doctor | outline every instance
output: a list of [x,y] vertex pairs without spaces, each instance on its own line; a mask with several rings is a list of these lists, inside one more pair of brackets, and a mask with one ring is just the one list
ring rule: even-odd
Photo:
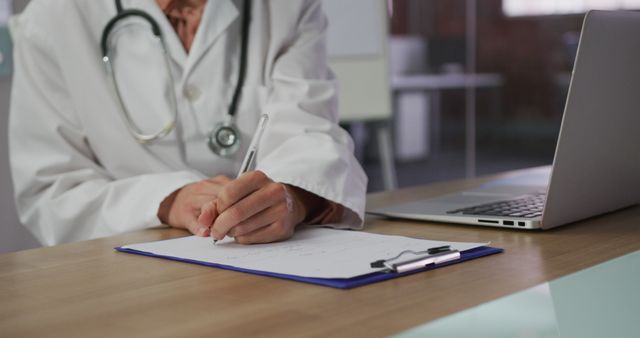
[[[22,221],[45,246],[153,227],[161,223],[220,239],[229,234],[241,243],[273,242],[289,238],[298,224],[340,223],[335,227],[356,228],[362,227],[367,178],[352,154],[352,142],[348,134],[337,125],[336,84],[326,62],[325,36],[327,23],[318,0],[209,0],[67,0],[63,1],[33,0],[18,20],[14,35],[16,61],[10,115],[10,156],[17,208]],[[235,178],[262,113],[270,118],[260,143],[255,169]]]

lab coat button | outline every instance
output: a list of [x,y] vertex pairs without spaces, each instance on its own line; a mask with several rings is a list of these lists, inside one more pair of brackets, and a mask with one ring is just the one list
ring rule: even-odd
[[198,87],[191,85],[186,85],[184,93],[186,98],[190,101],[195,101],[200,97],[201,93],[200,89]]

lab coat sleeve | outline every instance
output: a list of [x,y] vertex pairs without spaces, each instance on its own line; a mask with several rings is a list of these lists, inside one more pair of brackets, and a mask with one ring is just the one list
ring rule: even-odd
[[[273,68],[268,77],[272,82],[268,102],[264,110],[271,118],[262,142],[264,146],[259,152],[257,167],[274,180],[296,186],[344,206],[345,210],[341,224],[333,225],[336,227],[358,229],[363,227],[367,177],[353,154],[353,142],[349,134],[338,125],[337,100],[337,84],[327,64],[326,53],[326,37],[327,21],[321,7],[321,1],[304,1],[296,27],[288,36],[286,45],[273,61]],[[287,36],[283,31],[273,36]]]
[[21,221],[44,245],[53,245],[65,242],[94,238],[159,225],[156,214],[160,203],[164,197],[185,184],[199,179],[198,175],[189,171],[148,174],[116,180],[103,168],[93,154],[75,110],[64,82],[64,76],[57,65],[44,34],[29,24],[20,23],[21,27],[14,36],[15,72],[13,83],[9,130],[10,158],[17,210]]

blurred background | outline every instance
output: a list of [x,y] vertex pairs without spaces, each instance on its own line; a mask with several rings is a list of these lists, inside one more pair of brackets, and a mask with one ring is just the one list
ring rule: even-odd
[[[590,9],[619,10],[640,9],[639,0],[395,0],[388,3],[392,13],[389,32],[391,74],[390,86],[393,93],[393,109],[392,128],[398,186],[404,187],[460,178],[473,174],[482,175],[513,169],[548,164],[552,161],[584,15]],[[364,148],[369,150],[362,158],[370,178],[369,191],[384,190],[379,161],[372,150],[371,138],[367,138]],[[467,168],[467,105],[472,105],[474,117],[475,163],[470,174]],[[474,102],[467,102],[469,89],[474,90]],[[420,79],[425,89],[420,91]],[[413,87],[405,86],[413,80]]]
[[[329,20],[329,49],[331,64],[341,83],[342,124],[354,137],[357,155],[369,177],[369,192],[419,185],[534,166],[551,164],[584,14],[588,9],[627,10],[640,9],[640,0],[350,0],[324,0]],[[0,125],[3,135],[0,142],[0,253],[37,247],[37,243],[19,223],[14,208],[7,150],[7,122],[10,99],[12,63],[11,41],[8,27],[9,17],[22,11],[28,0],[0,0]]]

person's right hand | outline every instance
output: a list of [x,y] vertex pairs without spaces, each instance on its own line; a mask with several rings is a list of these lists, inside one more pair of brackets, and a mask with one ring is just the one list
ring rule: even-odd
[[182,228],[187,229],[193,234],[199,236],[209,236],[210,232],[209,228],[198,224],[198,218],[203,207],[216,199],[218,194],[231,179],[225,176],[216,176],[216,177],[188,184],[175,191],[164,199],[160,205],[157,215],[163,223],[176,228]]

